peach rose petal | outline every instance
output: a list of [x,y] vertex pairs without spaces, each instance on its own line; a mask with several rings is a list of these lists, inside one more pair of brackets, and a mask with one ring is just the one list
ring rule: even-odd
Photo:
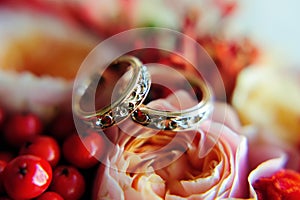
[[274,149],[270,149],[269,152],[269,157],[267,160],[263,162],[255,169],[249,174],[248,179],[250,186],[250,193],[253,198],[257,199],[257,195],[252,185],[255,181],[262,177],[269,177],[281,169],[283,169],[286,163],[287,159],[287,155],[282,151]]
[[[113,151],[108,157],[104,165],[104,170],[101,176],[98,177],[101,183],[96,192],[97,199],[205,199],[226,198],[233,197],[240,198],[248,196],[247,177],[248,172],[247,163],[247,143],[246,138],[237,134],[231,129],[220,123],[209,120],[201,125],[199,131],[183,132],[178,133],[169,131],[153,131],[135,124],[130,124],[130,120],[123,123],[122,128],[130,128],[130,135],[121,133],[118,142]],[[163,105],[166,109],[171,110],[176,109],[171,102],[162,99],[152,102],[150,105],[154,107]],[[177,98],[185,94],[179,91]],[[169,101],[175,98],[169,97]],[[151,137],[148,137],[150,132]]]

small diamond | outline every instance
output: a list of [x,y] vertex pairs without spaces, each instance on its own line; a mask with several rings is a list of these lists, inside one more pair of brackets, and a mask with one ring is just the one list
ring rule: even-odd
[[156,118],[154,121],[153,119],[153,124],[159,129],[166,129],[166,123],[165,119],[161,118],[163,117],[160,117]]
[[125,105],[121,105],[121,106],[117,108],[115,112],[117,113],[115,114],[119,117],[123,117],[122,118],[127,116],[129,113],[128,109]]
[[192,121],[194,122],[192,123],[198,123],[202,118],[202,117],[198,115],[194,117]]
[[141,85],[137,84],[136,89],[135,87],[135,92],[136,94],[140,94],[141,92]]
[[189,118],[178,118],[180,119],[172,120],[176,123],[177,127],[180,126],[180,127],[185,128],[185,129],[190,127],[191,119]]
[[109,126],[113,124],[113,119],[110,115],[107,115],[99,117],[95,123],[97,126],[105,127]]
[[120,110],[120,116],[124,117],[128,115],[129,114],[127,108],[121,107]]
[[97,119],[95,123],[97,125],[95,126],[100,126],[101,124],[101,119]]

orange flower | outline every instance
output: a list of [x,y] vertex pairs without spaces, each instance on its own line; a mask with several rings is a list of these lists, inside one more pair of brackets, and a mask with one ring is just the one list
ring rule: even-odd
[[270,177],[263,177],[257,180],[253,185],[254,188],[257,194],[258,200],[271,199],[275,200],[286,199],[299,199],[300,193],[300,174],[294,171],[285,169],[277,172],[272,176]]

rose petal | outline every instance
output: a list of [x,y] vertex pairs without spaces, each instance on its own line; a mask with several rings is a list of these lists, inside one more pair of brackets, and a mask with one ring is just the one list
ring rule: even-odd
[[[251,196],[257,199],[257,195],[252,185],[253,183],[261,177],[266,177],[271,176],[277,171],[278,171],[283,168],[287,160],[287,156],[284,152],[277,149],[274,152],[274,149],[270,149],[270,157],[266,161],[261,163],[258,167],[251,172],[248,177],[248,181],[250,185],[250,192]],[[263,152],[265,151],[260,151]]]
[[[122,199],[126,193],[129,200],[140,195],[139,199],[182,199],[202,199],[200,198],[210,199],[232,197],[247,197],[247,177],[248,172],[247,163],[247,145],[246,138],[237,134],[231,129],[220,123],[208,120],[202,124],[198,132],[182,132],[178,133],[169,131],[160,131],[152,132],[149,138],[149,130],[144,127],[132,124],[127,121],[123,124],[131,134],[121,134],[114,151],[108,158],[105,169],[103,179],[112,178],[119,184],[112,187],[119,187],[115,190],[104,183],[98,193],[98,198],[102,198],[106,194],[110,194],[111,199],[114,191],[120,191],[124,193],[114,197],[118,199]],[[151,102],[151,106],[163,106],[168,109],[174,109],[171,102],[162,99]],[[177,93],[179,98],[184,93]],[[172,97],[167,100],[173,100],[176,98]]]

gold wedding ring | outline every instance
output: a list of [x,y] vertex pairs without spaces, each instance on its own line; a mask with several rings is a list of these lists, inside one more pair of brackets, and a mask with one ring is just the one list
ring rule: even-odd
[[[99,74],[95,73],[91,78],[74,90],[75,94],[73,92],[73,111],[75,115],[82,119],[87,123],[94,128],[103,129],[114,125],[124,120],[125,119],[142,104],[148,93],[150,88],[151,83],[150,76],[146,67],[136,58],[132,56],[122,56],[114,61],[108,69],[117,73],[119,69],[113,69],[114,65],[119,67],[124,65],[125,72],[123,76],[125,77],[127,83],[120,84],[119,90],[119,96],[115,99],[110,95],[111,103],[102,107],[102,108],[95,111],[86,111],[83,107],[81,101],[85,101],[83,97],[88,92],[88,88],[92,85],[96,86],[95,85],[95,79],[100,82],[97,84],[101,84],[101,79],[99,79]],[[108,87],[116,83],[109,83],[107,87]],[[92,97],[96,94],[92,94]],[[107,88],[103,88],[104,90]]]
[[[118,86],[116,90],[116,98],[113,92],[109,99],[112,100],[99,109],[95,109],[94,111],[88,111],[83,107],[81,102],[85,102],[85,95],[89,93],[89,87],[97,85],[97,87],[102,84],[101,80],[103,74],[95,73],[85,82],[78,86],[82,86],[74,90],[75,94],[73,92],[73,110],[76,115],[93,128],[98,129],[103,129],[110,127],[119,123],[130,116],[133,121],[139,124],[153,129],[179,131],[194,129],[203,121],[209,117],[213,108],[213,96],[210,87],[199,77],[186,71],[177,71],[183,75],[189,84],[201,91],[201,99],[193,106],[184,110],[170,111],[155,109],[143,104],[149,92],[151,83],[151,77],[158,74],[167,76],[171,76],[169,74],[165,74],[158,68],[154,67],[148,68],[135,57],[131,56],[122,56],[115,60],[108,68],[112,71],[114,75],[121,72],[122,76],[116,76],[123,80],[121,81],[108,78],[108,86]],[[105,93],[106,89],[103,86],[100,92]],[[95,97],[95,93],[92,93],[91,99]],[[112,68],[117,65],[117,69]]]
[[[138,107],[132,114],[132,120],[142,125],[150,128],[162,130],[183,131],[187,130],[196,129],[199,124],[210,116],[212,112],[213,108],[213,97],[212,92],[209,86],[201,78],[197,76],[192,73],[182,70],[175,70],[183,76],[190,86],[201,92],[201,98],[199,102],[195,105],[190,108],[185,109],[176,111],[160,110],[148,106],[143,104]],[[157,67],[152,66],[148,69],[151,76],[159,75],[163,73],[161,67]],[[165,72],[164,74],[167,76],[172,76],[172,72]],[[195,92],[192,96],[196,96]],[[181,103],[184,104],[184,102]]]

